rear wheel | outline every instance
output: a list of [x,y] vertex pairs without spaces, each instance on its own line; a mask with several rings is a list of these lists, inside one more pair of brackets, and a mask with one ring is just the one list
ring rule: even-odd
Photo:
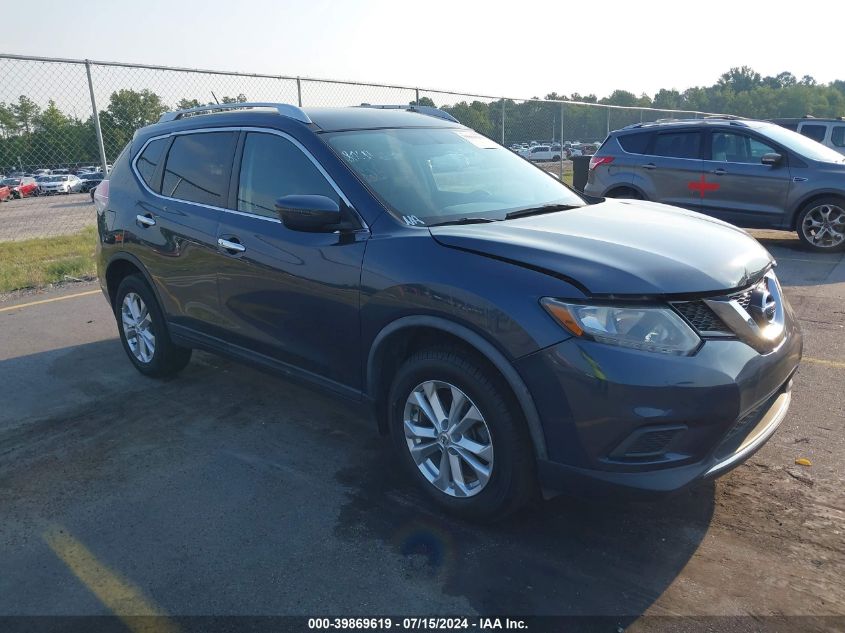
[[796,224],[797,232],[800,239],[809,249],[819,252],[826,252],[837,251],[845,248],[845,199],[834,197],[828,197],[809,202],[800,212]]
[[189,362],[193,350],[176,345],[170,340],[163,313],[150,287],[140,275],[129,275],[123,279],[118,288],[115,301],[115,314],[122,344],[130,360],[139,372],[151,377],[161,378],[174,375],[184,368]]
[[498,374],[473,356],[445,349],[435,348],[415,353],[399,368],[389,394],[389,421],[392,440],[401,460],[428,496],[449,511],[472,519],[495,520],[513,512],[531,499],[536,488],[535,483],[533,454],[526,427],[504,382]]

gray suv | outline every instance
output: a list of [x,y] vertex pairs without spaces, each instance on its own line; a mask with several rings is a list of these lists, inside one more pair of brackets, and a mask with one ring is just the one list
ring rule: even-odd
[[845,249],[845,156],[802,135],[771,123],[721,118],[636,124],[611,133],[591,161],[585,193],[591,196],[644,199],[682,207],[709,215],[743,227],[794,230],[808,247],[817,251]]

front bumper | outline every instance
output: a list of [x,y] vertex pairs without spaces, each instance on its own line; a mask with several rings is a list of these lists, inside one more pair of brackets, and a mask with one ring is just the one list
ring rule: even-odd
[[802,354],[802,336],[791,323],[784,339],[776,350],[761,355],[739,340],[708,340],[693,357],[671,357],[610,346],[573,338],[518,360],[516,366],[531,391],[543,426],[548,456],[538,464],[544,490],[591,494],[617,492],[648,495],[675,492],[701,478],[721,475],[744,461],[769,439],[786,415],[790,403],[792,379]]

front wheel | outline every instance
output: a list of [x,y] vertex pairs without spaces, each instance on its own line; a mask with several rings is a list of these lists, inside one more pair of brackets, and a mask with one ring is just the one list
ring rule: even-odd
[[122,344],[130,360],[139,372],[151,377],[161,378],[174,375],[183,369],[190,360],[192,350],[176,345],[170,340],[163,313],[151,288],[140,275],[128,275],[119,285],[115,301],[115,314]]
[[494,520],[504,517],[527,503],[536,491],[532,445],[524,421],[511,397],[506,384],[496,372],[470,354],[434,347],[414,354],[399,368],[389,394],[389,421],[391,437],[401,460],[427,495],[447,510],[471,519]]
[[810,249],[817,252],[829,252],[841,250],[845,245],[845,200],[835,197],[828,197],[809,202],[800,212],[796,224],[797,232],[800,240]]

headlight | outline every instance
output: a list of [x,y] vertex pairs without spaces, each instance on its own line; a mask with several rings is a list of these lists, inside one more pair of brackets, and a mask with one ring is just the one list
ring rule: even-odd
[[652,352],[676,355],[687,355],[695,351],[701,342],[699,337],[683,319],[668,307],[594,305],[569,303],[545,297],[540,302],[553,318],[574,335],[603,343]]

